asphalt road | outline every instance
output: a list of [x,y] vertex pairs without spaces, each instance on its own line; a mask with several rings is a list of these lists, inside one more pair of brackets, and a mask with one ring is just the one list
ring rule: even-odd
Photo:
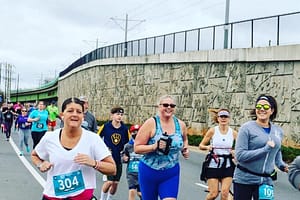
[[[27,200],[36,200],[41,199],[42,192],[43,190],[42,185],[45,181],[46,175],[39,172],[36,168],[31,165],[30,157],[28,153],[23,156],[19,156],[19,151],[17,146],[18,142],[18,138],[16,133],[12,133],[12,138],[8,143],[5,139],[5,135],[0,132],[0,175],[1,179],[0,184],[0,200],[18,200],[22,199]],[[180,188],[178,200],[194,200],[205,199],[206,193],[205,191],[206,187],[205,183],[199,180],[200,169],[201,163],[204,158],[204,154],[191,148],[191,152],[190,159],[185,160],[181,157],[181,175]],[[278,177],[278,181],[275,182],[275,200],[295,200],[299,199],[299,192],[293,188],[288,182],[286,174],[279,172]],[[125,173],[123,173],[117,193],[113,199],[116,200],[126,200],[128,195],[127,183],[125,177]],[[96,197],[99,198],[102,184],[102,176],[99,172],[97,176],[97,188],[95,192]],[[124,171],[126,166],[124,164]]]

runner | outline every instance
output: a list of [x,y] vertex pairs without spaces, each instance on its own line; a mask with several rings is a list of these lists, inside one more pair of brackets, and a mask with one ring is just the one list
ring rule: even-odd
[[118,186],[122,173],[122,169],[121,152],[124,148],[124,144],[128,143],[130,134],[127,128],[122,121],[124,113],[124,109],[120,106],[116,106],[111,109],[111,119],[113,119],[100,127],[98,133],[103,139],[105,143],[111,151],[112,155],[117,167],[117,174],[114,176],[108,176],[107,181],[103,184],[101,192],[101,196],[100,200],[111,200],[114,194],[116,193]]
[[221,109],[217,110],[211,109],[209,111],[213,116],[213,121],[219,125],[209,129],[205,135],[198,147],[202,150],[206,150],[210,151],[209,158],[207,165],[207,168],[202,168],[202,178],[200,179],[207,181],[208,185],[208,193],[205,200],[212,200],[216,199],[219,195],[219,183],[221,183],[221,200],[228,200],[229,193],[232,182],[233,172],[234,174],[235,165],[233,162],[234,151],[232,149],[234,141],[237,136],[237,131],[236,131],[229,127],[230,119],[230,113],[228,109]]
[[135,200],[135,196],[137,195],[141,200],[142,198],[138,181],[138,165],[140,160],[142,156],[141,154],[136,154],[134,151],[134,140],[140,127],[140,125],[132,125],[129,130],[131,134],[131,138],[129,142],[126,144],[122,153],[123,157],[122,158],[123,162],[127,163],[127,165],[126,176],[129,189],[129,191],[128,200]]
[[116,166],[108,149],[102,140],[95,134],[80,127],[83,119],[83,103],[77,98],[68,98],[63,102],[62,107],[64,126],[62,129],[58,129],[53,132],[47,132],[33,151],[31,157],[33,162],[41,172],[47,172],[47,179],[43,193],[43,200],[55,200],[59,199],[78,200],[94,200],[93,192],[96,187],[96,171],[107,174],[115,174],[116,170]]
[[50,131],[54,131],[54,129],[56,126],[56,120],[57,118],[61,119],[59,115],[58,106],[57,108],[56,103],[55,101],[51,101],[51,104],[47,106],[46,110],[47,110],[49,115],[48,118],[48,130]]
[[30,136],[31,131],[31,124],[32,123],[28,122],[27,123],[28,117],[27,111],[25,107],[23,107],[21,111],[21,115],[18,116],[16,120],[16,126],[18,129],[19,138],[19,142],[20,156],[21,156],[24,154],[23,151],[24,144],[25,145],[27,153],[31,152],[30,151],[30,149],[29,145],[28,140]]

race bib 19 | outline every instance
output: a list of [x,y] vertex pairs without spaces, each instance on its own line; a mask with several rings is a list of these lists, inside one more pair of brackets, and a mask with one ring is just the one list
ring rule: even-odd
[[274,191],[273,186],[265,184],[263,184],[259,186],[259,200],[274,200]]

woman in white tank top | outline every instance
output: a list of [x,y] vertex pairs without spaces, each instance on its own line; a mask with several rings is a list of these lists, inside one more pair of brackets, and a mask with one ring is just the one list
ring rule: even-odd
[[217,198],[219,194],[219,185],[221,185],[221,200],[227,200],[232,182],[232,179],[235,166],[233,162],[234,151],[232,149],[235,140],[238,132],[229,127],[230,119],[230,113],[228,109],[220,109],[218,110],[208,110],[213,116],[213,121],[219,125],[214,127],[213,127],[208,130],[203,139],[199,145],[200,150],[207,150],[213,153],[213,159],[210,160],[208,167],[205,174],[207,180],[209,191],[208,195],[206,196],[206,200],[213,200]]

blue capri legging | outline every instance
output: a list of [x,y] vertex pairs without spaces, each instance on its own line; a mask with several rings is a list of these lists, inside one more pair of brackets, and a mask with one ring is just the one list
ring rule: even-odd
[[156,170],[151,168],[142,162],[139,162],[139,182],[143,200],[157,200],[159,195],[160,199],[168,198],[176,198],[177,200],[179,185],[179,179],[180,169],[179,164],[176,164],[173,168],[162,170]]

